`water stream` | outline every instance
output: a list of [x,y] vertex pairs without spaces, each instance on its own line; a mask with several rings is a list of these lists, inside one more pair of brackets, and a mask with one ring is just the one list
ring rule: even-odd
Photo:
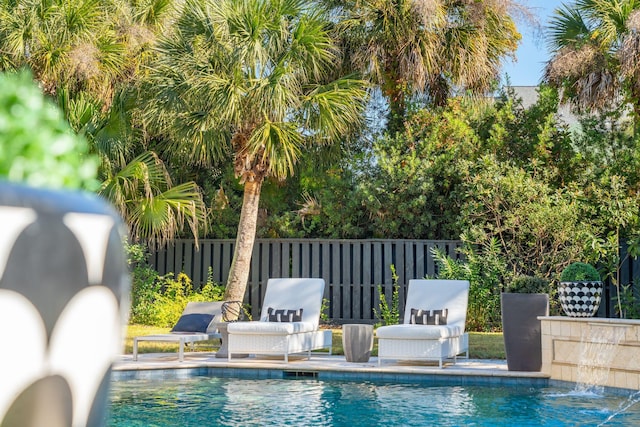
[[[577,372],[577,379],[574,393],[595,397],[602,395],[610,373],[610,369],[616,355],[620,343],[623,339],[628,326],[624,325],[589,323],[587,328],[583,329],[581,340],[581,352]],[[633,406],[640,402],[640,390],[632,394],[619,405],[618,409],[609,415],[606,420],[597,426],[605,426]]]
[[611,365],[614,360],[619,345],[625,335],[625,332],[628,326],[624,325],[619,325],[595,323],[589,323],[587,328],[583,328],[581,340],[581,352],[578,363],[576,383],[576,391],[585,393],[592,392],[600,394],[607,383]]
[[598,427],[605,426],[616,417],[622,414],[631,408],[631,407],[640,402],[640,390],[631,395],[623,402],[622,402],[617,410],[608,416],[606,420],[596,426]]

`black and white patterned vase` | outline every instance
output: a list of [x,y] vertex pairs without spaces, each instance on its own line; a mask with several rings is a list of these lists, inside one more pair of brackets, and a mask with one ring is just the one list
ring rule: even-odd
[[102,201],[95,196],[79,192],[53,191],[0,182],[0,426],[54,427],[100,426],[105,424],[111,366],[122,350],[122,333],[128,311],[129,275],[123,248],[124,229],[119,217]]
[[566,315],[572,317],[591,317],[595,315],[598,310],[600,304],[603,285],[601,281],[585,281],[583,282],[560,282],[558,289],[558,294],[561,305]]

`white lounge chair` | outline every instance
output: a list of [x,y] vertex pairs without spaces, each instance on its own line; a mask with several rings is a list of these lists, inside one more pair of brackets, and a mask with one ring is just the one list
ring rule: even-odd
[[453,358],[455,364],[457,356],[464,353],[468,358],[468,335],[465,331],[465,326],[468,300],[469,282],[460,280],[410,280],[408,288],[403,324],[384,326],[377,329],[376,334],[378,338],[378,364],[380,365],[383,359],[410,360],[431,360],[438,361],[441,369],[444,360]]
[[160,334],[135,337],[133,344],[133,360],[136,361],[138,354],[138,342],[143,341],[170,342],[179,342],[179,347],[178,358],[181,363],[184,359],[184,347],[185,343],[190,344],[192,351],[194,342],[206,341],[223,338],[217,329],[217,323],[222,322],[222,313],[223,301],[217,301],[215,302],[188,302],[181,316],[176,324],[168,334]]
[[330,330],[319,330],[319,324],[325,283],[323,279],[309,278],[278,278],[268,280],[259,321],[229,323],[227,327],[228,335],[228,360],[231,361],[233,354],[280,355],[284,356],[284,360],[287,364],[290,354],[307,352],[310,358],[311,351],[326,348],[331,352],[332,334]]

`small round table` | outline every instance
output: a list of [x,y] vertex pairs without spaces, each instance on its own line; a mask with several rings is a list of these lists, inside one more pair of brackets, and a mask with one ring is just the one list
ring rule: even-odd
[[373,326],[365,324],[344,324],[342,327],[342,339],[345,356],[347,362],[363,363],[368,362],[370,357],[373,346]]

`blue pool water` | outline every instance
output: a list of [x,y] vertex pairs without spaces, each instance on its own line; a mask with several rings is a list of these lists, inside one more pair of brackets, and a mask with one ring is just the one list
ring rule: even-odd
[[253,379],[206,377],[195,377],[184,379],[113,381],[111,396],[111,413],[106,425],[114,427],[225,426],[412,426],[640,426],[640,397],[637,393],[629,396],[607,395],[579,392],[561,388],[518,386],[431,386],[419,384],[400,384],[340,381],[325,381],[312,378],[304,379]]

